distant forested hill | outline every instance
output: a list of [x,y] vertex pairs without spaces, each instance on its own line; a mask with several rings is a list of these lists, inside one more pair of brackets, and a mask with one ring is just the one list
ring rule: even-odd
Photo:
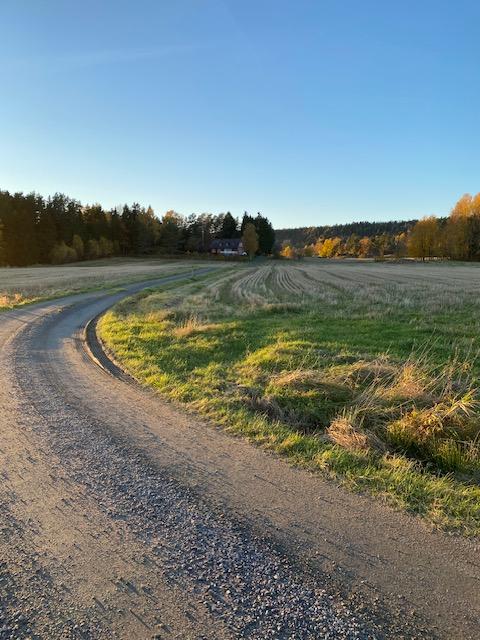
[[339,237],[343,240],[347,240],[352,234],[362,237],[375,237],[383,234],[394,235],[409,231],[417,221],[415,220],[407,221],[371,222],[358,222],[328,226],[306,227],[286,229],[279,229],[275,231],[277,244],[282,246],[282,243],[287,242],[293,246],[300,247],[314,243],[320,237],[328,238]]

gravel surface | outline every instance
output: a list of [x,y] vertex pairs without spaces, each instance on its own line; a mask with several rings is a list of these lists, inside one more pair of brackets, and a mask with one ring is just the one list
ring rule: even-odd
[[[324,566],[307,562],[300,551],[285,544],[281,532],[290,531],[285,523],[296,508],[288,494],[301,480],[307,492],[314,479],[300,471],[290,478],[286,465],[212,430],[183,429],[190,419],[162,406],[157,399],[100,371],[84,353],[81,331],[86,321],[126,293],[87,295],[70,300],[70,309],[57,302],[6,314],[0,329],[0,424],[2,431],[0,458],[3,479],[0,488],[0,638],[248,638],[259,639],[359,638],[434,638],[437,634],[422,617],[374,584],[362,587],[374,574],[351,578],[333,553]],[[275,527],[256,511],[264,495],[277,511]],[[375,556],[360,546],[353,556],[374,568]],[[316,552],[320,557],[326,523],[317,518]],[[305,521],[302,529],[296,521],[295,545],[308,535],[309,524]],[[284,479],[284,505],[274,497],[283,485],[272,478],[277,471]],[[338,522],[337,547],[347,549],[344,529]],[[253,493],[248,495],[250,512],[240,503],[251,480]],[[349,498],[338,492],[339,510]],[[460,637],[470,638],[468,620]],[[310,501],[312,513],[319,507]]]
[[[104,430],[103,425],[69,409],[62,386],[47,375],[43,367],[32,367],[31,345],[38,342],[45,325],[31,324],[14,343],[15,395],[23,400],[24,415],[29,421],[29,427],[39,439],[68,481],[96,500],[96,505],[107,520],[121,522],[144,548],[139,562],[155,564],[165,584],[177,586],[195,602],[200,601],[213,619],[220,619],[233,638],[289,638],[362,639],[378,637],[369,627],[360,621],[336,593],[331,591],[327,580],[315,579],[296,569],[287,558],[281,556],[269,543],[209,507],[190,491],[149,465],[144,455]],[[77,618],[78,612],[70,610],[71,631],[81,631],[83,637],[101,637],[105,626],[93,616],[91,610],[82,613],[83,621]],[[147,599],[150,586],[135,584],[119,573],[114,579],[119,590],[144,592]],[[47,618],[54,617],[48,609],[51,596],[48,591],[42,600]],[[2,637],[15,637],[19,626],[6,629]],[[43,587],[36,586],[30,593],[42,593]],[[52,583],[51,576],[44,575],[45,582]]]
[[214,513],[186,490],[157,471],[150,468],[142,455],[108,437],[96,424],[62,415],[61,398],[50,397],[56,407],[49,440],[69,477],[86,488],[89,494],[95,496],[98,505],[107,518],[123,521],[146,546],[146,550],[162,568],[163,577],[167,583],[176,582],[196,599],[202,601],[212,616],[219,616],[236,637],[269,638],[365,638],[374,637],[339,599],[328,592],[328,583],[311,580],[294,569],[286,558],[280,556],[263,540],[250,534],[228,519]]

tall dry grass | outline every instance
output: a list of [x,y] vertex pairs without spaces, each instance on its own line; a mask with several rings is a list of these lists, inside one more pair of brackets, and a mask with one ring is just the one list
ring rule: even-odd
[[425,354],[413,355],[405,363],[389,366],[383,359],[369,363],[362,362],[351,365],[341,378],[342,382],[358,389],[351,402],[333,420],[325,432],[332,441],[348,449],[360,449],[364,451],[384,453],[401,453],[448,471],[466,471],[475,472],[480,469],[480,393],[471,376],[472,362],[466,364],[455,359],[441,367],[434,368],[428,365]]

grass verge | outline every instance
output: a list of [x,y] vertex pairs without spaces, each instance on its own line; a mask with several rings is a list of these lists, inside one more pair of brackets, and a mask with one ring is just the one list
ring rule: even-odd
[[[354,489],[382,497],[391,505],[419,515],[439,527],[469,535],[480,535],[480,477],[478,367],[473,351],[477,334],[477,309],[468,314],[449,308],[430,313],[421,300],[416,307],[406,310],[400,305],[404,290],[398,291],[398,309],[366,311],[348,296],[336,291],[334,304],[294,294],[295,271],[275,275],[275,270],[289,267],[267,267],[259,281],[258,270],[252,270],[248,277],[259,292],[248,302],[245,287],[239,286],[246,276],[237,274],[214,274],[201,282],[144,294],[122,302],[100,319],[99,336],[137,379],[251,441]],[[285,299],[276,284],[283,277],[290,293]],[[396,294],[389,285],[389,299],[394,307]]]

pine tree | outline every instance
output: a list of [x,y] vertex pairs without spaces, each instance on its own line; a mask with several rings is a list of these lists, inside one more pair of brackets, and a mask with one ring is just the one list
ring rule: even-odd
[[41,263],[49,262],[49,258],[57,240],[56,225],[51,210],[46,207],[42,207],[40,211],[36,234],[37,235],[39,248],[38,253],[38,258]]
[[222,222],[221,233],[221,237],[224,239],[231,239],[239,237],[238,226],[238,220],[234,218],[230,212],[227,212],[224,217]]
[[267,255],[272,252],[275,241],[275,233],[271,224],[268,219],[263,217],[259,212],[254,220],[254,224],[258,235],[259,249],[260,253]]
[[242,234],[243,235],[246,225],[250,223],[254,224],[255,220],[252,216],[251,216],[245,211],[242,218],[241,227],[240,229]]
[[7,246],[7,263],[22,266],[38,262],[39,258],[39,246],[37,234],[38,200],[36,194],[32,193],[25,196],[19,192],[10,197],[10,219],[3,220],[4,226],[4,233]]
[[0,221],[0,265],[5,265],[6,263],[6,246],[3,235],[3,226]]
[[135,254],[139,252],[139,246],[140,226],[139,219],[140,207],[136,202],[130,207],[125,204],[122,213],[122,220],[125,231],[123,239],[123,248],[125,254]]
[[163,253],[172,254],[177,252],[180,238],[180,228],[181,216],[171,209],[163,216],[160,231],[159,245]]

